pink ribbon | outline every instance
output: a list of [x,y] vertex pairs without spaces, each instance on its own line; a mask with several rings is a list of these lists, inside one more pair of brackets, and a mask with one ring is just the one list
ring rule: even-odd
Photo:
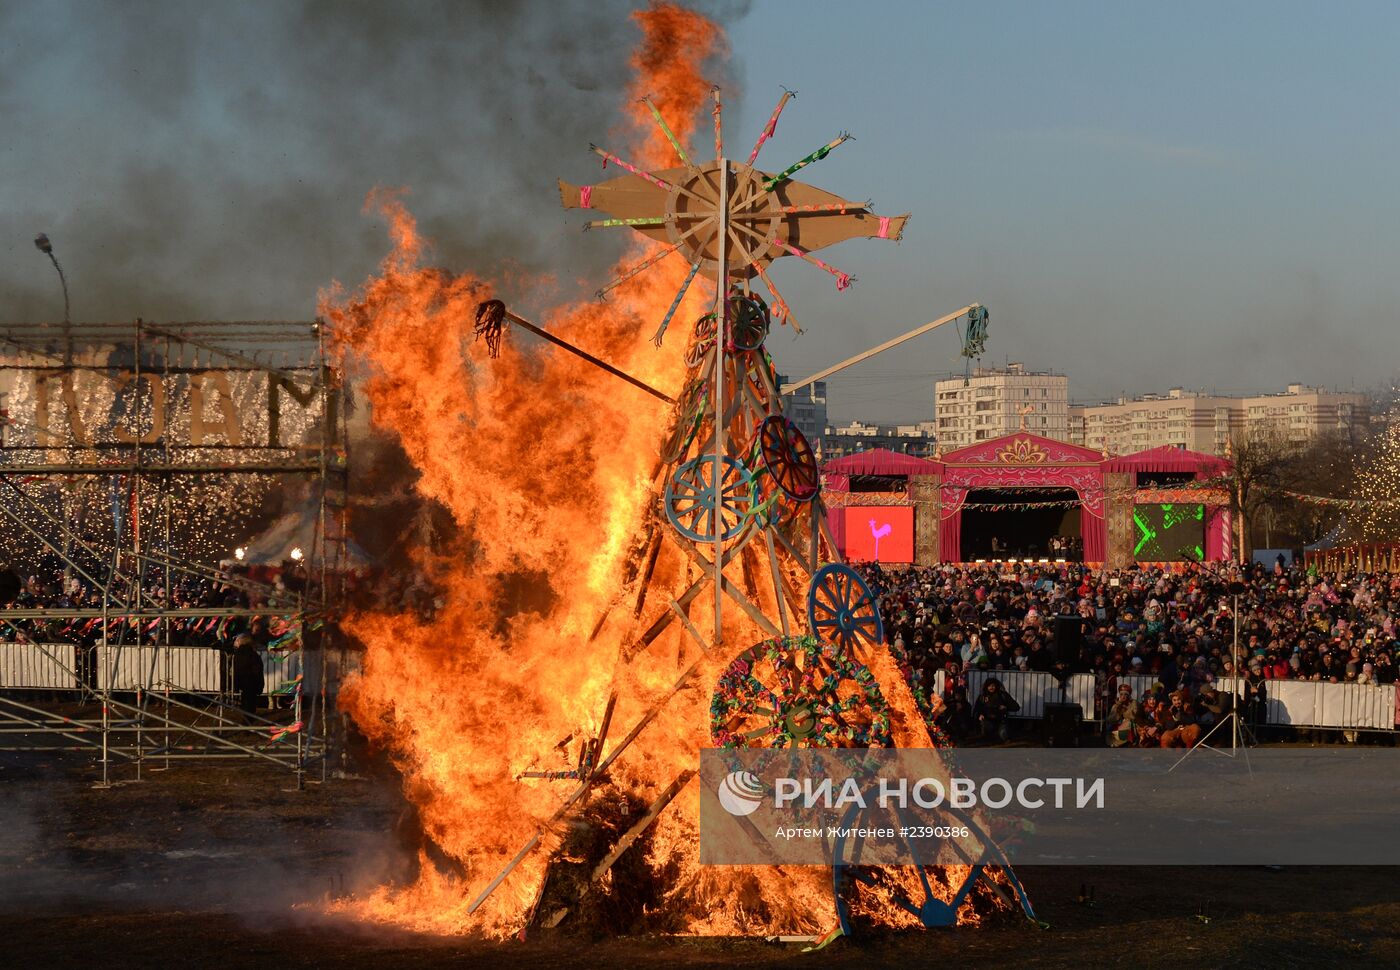
[[842,272],[806,251],[786,240],[779,238],[774,240],[776,245],[814,265],[835,277],[838,291],[844,291],[852,284],[853,278],[848,274]]
[[888,236],[891,219],[890,217],[878,217],[878,229],[877,238],[886,239]]
[[778,103],[767,124],[758,139],[748,159],[748,165],[752,166],[755,162],[763,144],[772,137],[775,133],[778,120],[786,104],[794,95],[790,92],[785,91]]
[[[580,206],[584,208],[591,208],[591,198],[593,186],[590,185],[586,186],[581,186],[579,190]],[[882,223],[888,224],[888,219],[882,219]],[[885,227],[882,224],[882,232]]]

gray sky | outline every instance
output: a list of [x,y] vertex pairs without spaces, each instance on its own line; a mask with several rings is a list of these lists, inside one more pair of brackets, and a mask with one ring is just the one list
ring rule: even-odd
[[[1273,389],[1293,381],[1363,388],[1389,382],[1397,371],[1400,134],[1391,120],[1400,91],[1397,7],[1380,4],[904,4],[776,3],[714,5],[732,40],[725,98],[730,144],[750,143],[784,85],[799,91],[761,160],[775,169],[849,129],[857,138],[803,174],[812,184],[913,217],[901,245],[855,240],[822,254],[860,281],[842,295],[819,270],[784,259],[773,273],[809,334],[795,341],[784,330],[769,344],[785,373],[801,375],[973,300],[991,309],[988,358],[1068,373],[1075,400],[1168,388]],[[578,232],[581,216],[557,209],[556,176],[584,182],[597,168],[586,147],[616,128],[633,29],[623,3],[70,3],[0,3],[0,320],[54,319],[62,312],[55,277],[30,240],[48,231],[70,277],[75,319],[308,318],[328,282],[359,283],[385,250],[382,228],[360,208],[373,185],[404,186],[443,266],[489,271],[506,264],[555,273],[560,297],[595,288],[619,242]],[[930,373],[962,368],[955,334],[937,333],[831,383],[832,417],[890,421],[930,417]]]

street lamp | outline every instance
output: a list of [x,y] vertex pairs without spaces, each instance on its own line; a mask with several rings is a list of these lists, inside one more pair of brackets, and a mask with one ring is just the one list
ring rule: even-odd
[[34,244],[39,251],[49,257],[59,276],[64,298],[64,324],[66,328],[70,323],[70,311],[69,296],[66,281],[66,277],[53,251],[52,245],[46,234],[41,233],[34,238]]
[[[64,337],[64,366],[71,367],[73,362],[69,297],[65,275],[53,251],[52,244],[45,233],[40,233],[33,239],[37,249],[51,260],[59,276],[64,299],[63,333]],[[71,539],[65,531],[63,557],[65,561],[65,583],[71,576],[71,562],[69,558]],[[63,510],[65,522],[69,521],[70,515],[68,494],[66,489],[62,492],[64,508]]]

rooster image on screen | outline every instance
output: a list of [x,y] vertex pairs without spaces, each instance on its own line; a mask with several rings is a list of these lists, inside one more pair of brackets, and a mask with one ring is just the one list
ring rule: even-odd
[[845,557],[851,561],[875,561],[889,563],[911,563],[913,559],[913,508],[905,506],[873,506],[869,507],[850,507],[844,510],[845,536]]

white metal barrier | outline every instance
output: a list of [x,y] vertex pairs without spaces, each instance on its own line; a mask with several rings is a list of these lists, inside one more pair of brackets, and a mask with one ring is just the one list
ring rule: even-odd
[[0,688],[19,689],[76,690],[76,650],[72,644],[39,644],[4,642],[0,644]]
[[[113,691],[132,691],[138,687],[155,690],[165,687],[184,693],[217,693],[222,689],[232,689],[231,656],[212,647],[133,645],[98,646],[97,671],[99,689],[109,686]],[[262,654],[264,694],[275,694],[301,674],[304,666],[301,650],[284,654]]]
[[195,693],[217,693],[221,686],[220,663],[221,654],[214,648],[202,647],[147,645],[102,645],[98,647],[97,670],[97,687],[118,691],[169,688],[176,691]]
[[[1117,685],[1128,684],[1132,689],[1132,697],[1139,700],[1144,694],[1158,683],[1158,677],[1150,674],[1134,675],[1125,675],[1121,674],[1116,677],[1116,684],[1114,688],[1114,694],[1116,695]],[[1116,701],[1116,696],[1109,696],[1108,701],[1110,708]]]
[[[1266,684],[1265,724],[1356,729],[1393,730],[1400,721],[1396,715],[1396,685],[1382,685],[1285,680],[1267,680]],[[1244,685],[1239,678],[1222,678],[1216,682],[1217,689],[1243,695]]]
[[1009,670],[972,670],[967,673],[967,698],[974,706],[987,679],[997,678],[1008,694],[1018,702],[1020,709],[1013,717],[1037,719],[1043,717],[1046,703],[1079,703],[1085,719],[1094,719],[1094,677],[1090,674],[1075,674],[1067,678],[1063,691],[1059,680],[1049,672]]

